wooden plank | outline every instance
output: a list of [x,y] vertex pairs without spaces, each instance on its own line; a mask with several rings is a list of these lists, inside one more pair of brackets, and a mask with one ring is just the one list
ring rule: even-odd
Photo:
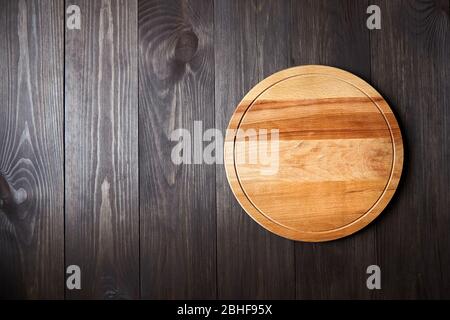
[[66,30],[66,64],[65,83],[66,105],[65,119],[66,123],[66,265],[80,265],[82,277],[81,290],[66,291],[67,298],[89,298],[102,299],[139,298],[139,243],[138,146],[137,7],[137,0],[105,0],[99,1],[81,0],[71,1],[65,4],[78,5],[81,10],[81,30]]
[[[370,80],[370,59],[369,32],[366,26],[366,10],[368,5],[367,1],[349,1],[304,0],[292,2],[292,61],[294,65],[309,64],[323,64],[338,67],[351,72],[366,80]],[[366,288],[366,269],[368,265],[377,264],[376,245],[375,239],[376,229],[373,224],[354,235],[343,239],[326,243],[314,244],[296,243],[296,259],[297,299],[310,299],[371,298],[372,292]],[[386,211],[379,219],[384,215],[390,215]]]
[[139,141],[140,153],[141,271],[142,297],[154,299],[208,299],[216,297],[216,261],[215,175],[214,166],[205,163],[175,165],[171,158],[172,149],[179,141],[171,141],[171,133],[177,129],[188,129],[194,139],[194,121],[201,121],[204,130],[214,127],[214,108],[213,21],[213,2],[208,0],[174,1],[158,0],[154,1],[139,1],[139,78],[140,130]]
[[0,41],[2,45],[0,52],[0,69],[2,76],[0,87],[0,227],[0,298],[59,299],[64,297],[64,220],[63,141],[63,6],[60,1],[43,0],[27,1],[11,1],[1,0],[0,5]]
[[406,299],[450,298],[450,276],[447,271],[450,260],[450,218],[448,190],[450,183],[450,152],[448,147],[450,142],[450,68],[449,64],[450,50],[449,1],[385,1],[373,2],[380,6],[382,15],[382,29],[371,33],[372,50],[372,82],[390,101],[393,108],[398,114],[406,146],[406,165],[397,198],[378,226],[377,239],[377,246],[382,274],[382,298]]
[[[288,27],[290,22],[289,17],[289,1],[215,1],[215,79],[216,126],[225,133],[230,118],[234,110],[247,91],[266,76],[287,66],[289,57]],[[294,246],[292,242],[268,232],[254,222],[241,208],[234,197],[228,184],[223,166],[216,166],[217,238],[218,297],[222,299],[274,299],[295,298]]]

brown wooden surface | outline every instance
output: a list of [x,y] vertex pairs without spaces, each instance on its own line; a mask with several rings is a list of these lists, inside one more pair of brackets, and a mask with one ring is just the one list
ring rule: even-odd
[[0,298],[59,299],[64,298],[64,265],[63,144],[63,3],[49,0],[37,1],[12,1],[2,0],[0,4],[0,73],[2,77],[0,86]]
[[[245,211],[257,222],[270,231],[289,239],[312,242],[333,240],[347,236],[363,228],[380,214],[394,194],[400,178],[403,161],[403,147],[400,130],[391,109],[383,98],[368,83],[348,72],[327,66],[310,65],[286,69],[269,76],[249,91],[237,107],[230,121],[224,148],[227,177],[234,194]],[[272,130],[277,130],[275,137]]]
[[66,189],[66,265],[79,265],[82,273],[82,290],[66,290],[67,298],[93,298],[118,299],[139,297],[139,215],[138,172],[138,128],[137,27],[137,0],[104,0],[100,1],[80,0],[65,2],[80,6],[82,14],[82,30],[66,30],[65,71],[65,91],[66,107],[65,111]]
[[194,136],[194,121],[202,121],[203,130],[214,128],[214,85],[213,24],[213,2],[208,0],[176,1],[159,0],[155,1],[139,1],[139,96],[140,158],[141,278],[142,298],[167,299],[182,298],[195,299],[212,298],[216,296],[216,234],[214,165],[196,164],[175,165],[171,159],[172,149],[179,141],[171,141],[171,132],[176,129],[188,129]]
[[[65,133],[66,179],[66,263],[82,266],[82,292],[66,291],[67,298],[296,298],[300,299],[355,298],[450,298],[450,248],[449,173],[450,43],[449,0],[294,0],[138,1],[99,0],[69,1],[57,0],[0,0],[0,66],[2,77],[0,87],[0,190],[4,208],[0,210],[0,297],[57,298],[64,297],[63,198],[63,137]],[[276,71],[302,64],[324,64],[346,69],[372,84],[390,104],[401,126],[405,145],[405,167],[400,186],[388,207],[370,226],[345,239],[317,244],[293,242],[269,233],[249,218],[238,204],[228,186],[223,166],[201,165],[174,166],[169,159],[174,143],[167,137],[177,127],[192,128],[194,120],[203,120],[203,127],[225,129],[236,105],[255,84]],[[66,120],[63,119],[63,81],[64,10],[69,3],[82,6],[82,31],[66,31]],[[366,289],[366,267],[373,264],[381,265],[381,290]],[[381,6],[382,29],[369,31],[366,26],[368,4]],[[140,110],[138,114],[137,56],[139,52]],[[28,218],[13,222],[11,213],[18,213]],[[106,28],[112,22],[112,43]],[[28,199],[21,205],[25,189]],[[30,242],[23,242],[33,230]]]

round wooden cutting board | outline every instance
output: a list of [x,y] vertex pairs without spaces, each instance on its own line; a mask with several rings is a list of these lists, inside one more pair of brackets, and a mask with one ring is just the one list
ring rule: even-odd
[[392,111],[381,95],[363,80],[348,72],[332,67],[312,65],[291,68],[275,73],[258,84],[245,96],[233,114],[226,134],[224,155],[227,177],[234,195],[247,213],[264,228],[289,239],[314,242],[332,240],[347,236],[365,227],[379,215],[391,199],[398,185],[403,165],[403,147],[400,129]]

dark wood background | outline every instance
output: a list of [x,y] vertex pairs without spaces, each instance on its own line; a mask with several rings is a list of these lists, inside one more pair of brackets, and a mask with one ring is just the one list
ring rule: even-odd
[[[441,0],[251,0],[57,0],[0,0],[0,206],[0,298],[104,299],[242,299],[371,299],[450,298],[450,169],[450,0]],[[403,132],[406,156],[404,171],[398,191],[387,209],[375,222],[353,236],[328,243],[310,244],[285,240],[262,229],[245,214],[231,194],[222,165],[174,165],[169,158],[174,145],[169,134],[178,127],[193,130],[194,121],[203,121],[203,129],[216,128],[224,131],[233,110],[245,93],[263,78],[283,68],[305,64],[324,64],[346,69],[368,81],[384,95],[395,112]],[[79,264],[82,272],[82,290],[65,290],[65,266]],[[65,30],[65,8],[72,3],[81,7],[81,30]],[[366,289],[366,267],[375,263],[381,267],[382,290]],[[367,5],[376,3],[381,8],[382,30],[366,29]]]

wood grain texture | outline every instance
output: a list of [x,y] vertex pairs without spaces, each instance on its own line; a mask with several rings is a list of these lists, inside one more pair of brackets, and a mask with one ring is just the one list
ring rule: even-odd
[[38,1],[0,1],[0,41],[2,45],[0,52],[0,69],[2,76],[0,87],[0,288],[0,298],[45,299],[60,299],[64,297],[64,256],[63,159],[63,8],[61,2],[48,0]]
[[66,265],[79,265],[82,273],[82,290],[66,291],[67,298],[123,299],[139,297],[139,233],[138,150],[137,9],[137,0],[104,0],[100,1],[81,0],[67,1],[66,5],[73,4],[80,6],[82,21],[81,30],[66,30],[66,64],[65,83],[66,105],[65,119],[66,175]]
[[[139,76],[140,134],[139,138],[140,154],[141,236],[141,276],[142,298],[161,299],[211,299],[216,297],[216,258],[215,175],[214,166],[202,163],[175,165],[171,158],[171,150],[179,141],[172,141],[171,134],[176,129],[188,129],[194,139],[194,121],[201,121],[203,130],[214,128],[214,66],[213,43],[213,2],[208,0],[143,1],[139,2]],[[192,158],[202,157],[202,153],[195,153]]]
[[[0,298],[64,298],[64,153],[66,158],[66,264],[79,264],[82,269],[82,291],[66,291],[67,298],[139,298],[205,298],[389,299],[450,298],[450,232],[449,190],[450,98],[450,4],[448,0],[214,0],[143,1],[131,0],[0,0],[0,144]],[[372,84],[387,100],[400,123],[405,144],[405,166],[399,189],[382,215],[368,227],[345,239],[320,244],[296,243],[271,234],[252,221],[238,205],[228,185],[223,167],[203,164],[175,166],[169,157],[175,143],[169,135],[176,128],[192,129],[194,120],[202,120],[204,129],[216,127],[224,131],[237,104],[256,83],[276,71],[303,64],[321,64],[339,67],[355,74]],[[82,11],[81,31],[66,30],[65,117],[63,97],[64,10],[70,4],[78,4]],[[382,29],[370,31],[366,28],[366,10],[369,3],[381,6]],[[373,264],[381,265],[381,290],[366,289],[366,267]],[[360,131],[360,137],[368,137],[371,133]]]
[[[379,215],[392,197],[399,182],[403,161],[403,147],[400,130],[391,109],[380,95],[368,83],[346,71],[325,66],[312,65],[286,69],[268,77],[251,89],[237,107],[230,121],[225,142],[225,166],[229,183],[240,204],[253,219],[267,229],[289,239],[314,242],[332,240],[350,235],[364,227]],[[274,136],[272,130],[278,130]]]
[[450,259],[450,239],[448,230],[450,226],[450,201],[448,194],[450,183],[449,165],[450,161],[449,141],[450,123],[449,113],[450,103],[450,26],[448,1],[374,1],[380,6],[383,16],[382,29],[371,35],[372,81],[395,108],[402,122],[407,154],[405,171],[398,197],[398,202],[393,204],[392,211],[378,224],[377,237],[377,248],[380,266],[383,271],[383,291],[379,294],[379,298],[424,299],[450,298],[450,281],[448,270]]
[[[234,1],[215,1],[215,91],[216,127],[225,132],[230,118],[237,104],[251,87],[268,75],[286,67],[289,61],[289,38],[288,33],[290,20],[289,15],[290,1]],[[216,170],[217,222],[218,270],[218,297],[224,299],[281,299],[295,298],[294,248],[293,243],[269,233],[253,222],[245,213],[235,199],[228,185],[224,168],[219,165]]]
[[[347,0],[343,1],[311,0],[292,1],[292,26],[291,30],[292,48],[292,65],[313,64],[322,64],[342,68],[366,80],[370,79],[370,55],[369,30],[365,27],[367,15],[365,13],[369,2]],[[374,295],[373,291],[369,291],[366,286],[366,267],[377,263],[375,228],[370,226],[348,238],[326,243],[314,244],[296,243],[296,274],[297,286],[296,291],[298,299],[320,299],[369,298]],[[378,220],[389,213],[387,209]]]

